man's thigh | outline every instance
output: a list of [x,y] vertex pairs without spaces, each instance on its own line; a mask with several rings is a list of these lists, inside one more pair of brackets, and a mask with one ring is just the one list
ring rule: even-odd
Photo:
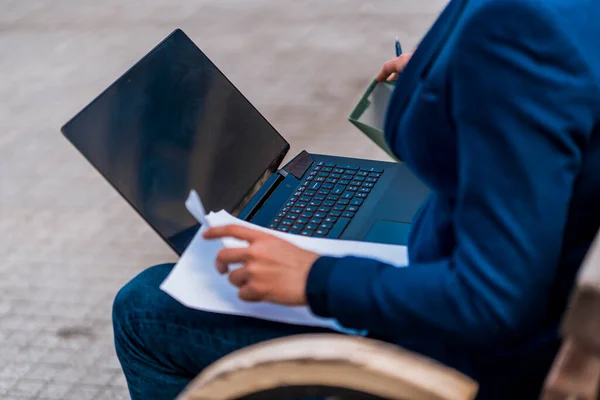
[[167,369],[192,378],[213,362],[227,354],[244,347],[267,340],[296,334],[326,332],[334,332],[329,330],[309,327],[285,324],[251,318],[206,312],[185,307],[162,291],[159,287],[174,265],[166,264],[153,267],[143,272],[122,288],[115,300],[113,315],[116,340],[128,340],[127,346],[134,346],[140,352],[145,353]]

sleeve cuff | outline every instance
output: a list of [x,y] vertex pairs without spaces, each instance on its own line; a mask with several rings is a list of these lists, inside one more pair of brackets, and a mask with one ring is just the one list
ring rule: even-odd
[[329,283],[329,279],[336,262],[338,258],[326,256],[322,256],[316,260],[308,274],[306,289],[306,296],[309,307],[315,315],[325,318],[331,318],[331,316],[328,305],[327,295]]

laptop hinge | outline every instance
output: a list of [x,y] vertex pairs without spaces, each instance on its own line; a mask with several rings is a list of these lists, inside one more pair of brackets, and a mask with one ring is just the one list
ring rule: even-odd
[[252,219],[256,213],[265,202],[284,179],[286,177],[281,173],[285,171],[280,170],[268,178],[268,179],[254,195],[246,205],[243,210],[241,210],[238,216],[240,219],[248,221]]

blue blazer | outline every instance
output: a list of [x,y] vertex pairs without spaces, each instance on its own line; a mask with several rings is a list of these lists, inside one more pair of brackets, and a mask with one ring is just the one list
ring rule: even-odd
[[388,110],[385,136],[391,148],[431,190],[431,195],[414,218],[409,244],[410,267],[398,268],[372,260],[350,257],[341,258],[321,257],[312,268],[307,283],[307,299],[315,315],[335,318],[347,328],[368,330],[369,334],[426,354],[475,377],[481,384],[481,398],[534,398],[558,347],[557,328],[580,264],[600,225],[600,0],[452,0],[423,40],[400,78]]

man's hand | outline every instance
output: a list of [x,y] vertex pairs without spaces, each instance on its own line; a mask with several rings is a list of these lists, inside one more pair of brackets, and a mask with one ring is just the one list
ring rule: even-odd
[[377,76],[376,80],[380,82],[388,80],[389,81],[397,79],[398,74],[403,70],[409,61],[413,54],[414,53],[407,53],[386,62]]
[[204,234],[205,239],[215,239],[229,237],[248,242],[249,246],[245,248],[227,248],[220,251],[217,258],[217,269],[222,275],[229,271],[228,264],[243,264],[240,268],[234,270],[229,273],[229,281],[235,286],[239,288],[239,296],[242,300],[254,302],[263,301],[291,306],[307,305],[305,293],[307,277],[314,262],[319,258],[318,254],[299,248],[288,242],[266,233],[237,225],[230,225],[221,227],[210,228]]

